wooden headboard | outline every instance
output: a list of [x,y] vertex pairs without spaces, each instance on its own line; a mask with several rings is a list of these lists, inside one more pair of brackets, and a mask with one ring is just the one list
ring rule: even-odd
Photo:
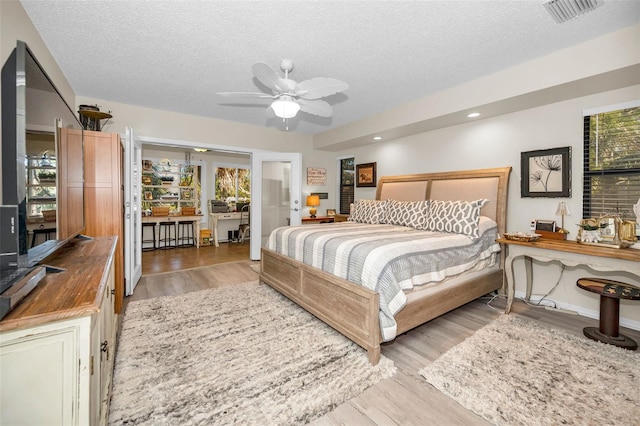
[[489,217],[496,221],[498,225],[498,233],[503,234],[506,230],[506,224],[508,184],[511,167],[447,172],[443,172],[381,177],[378,182],[376,200],[394,199],[404,201],[411,201],[432,199],[436,200],[451,201],[457,200],[470,201],[485,198],[490,201],[481,209],[481,215]]

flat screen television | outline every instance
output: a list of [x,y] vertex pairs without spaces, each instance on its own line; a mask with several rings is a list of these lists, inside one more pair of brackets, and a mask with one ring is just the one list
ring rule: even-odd
[[2,205],[18,205],[18,259],[19,267],[30,267],[36,265],[68,241],[84,231],[83,142],[83,129],[79,120],[55,86],[26,43],[17,40],[17,45],[2,69]]

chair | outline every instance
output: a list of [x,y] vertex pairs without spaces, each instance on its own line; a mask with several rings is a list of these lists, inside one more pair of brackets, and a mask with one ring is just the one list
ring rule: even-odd
[[[176,248],[176,229],[175,222],[159,222],[159,235],[160,237],[159,241],[158,248],[162,250],[168,249],[172,249]],[[171,234],[173,229],[173,235]]]
[[52,234],[55,235],[56,233],[56,228],[44,228],[42,229],[34,229],[31,243],[31,247],[34,247],[36,242],[37,236],[38,235],[44,235],[46,241],[50,240]]
[[239,228],[238,231],[239,238],[241,243],[244,243],[245,238],[248,232],[250,234],[250,204],[245,204],[240,211],[241,215]]
[[[156,227],[155,223],[143,223],[142,226],[142,251],[152,251],[157,249],[156,240],[155,225]],[[144,239],[144,236],[145,228],[151,228],[152,234],[152,239]],[[145,244],[150,244],[151,242],[152,246],[150,247],[145,247]]]
[[195,230],[193,221],[178,221],[177,224],[177,247],[190,247],[195,246]]

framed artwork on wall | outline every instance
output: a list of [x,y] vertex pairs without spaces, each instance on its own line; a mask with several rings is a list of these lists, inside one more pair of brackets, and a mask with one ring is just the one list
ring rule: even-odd
[[372,163],[365,163],[356,165],[356,187],[376,187],[376,163],[374,162]]
[[551,198],[558,197],[571,197],[571,146],[558,148],[530,151],[521,153],[521,197],[526,197],[530,198],[541,197]]

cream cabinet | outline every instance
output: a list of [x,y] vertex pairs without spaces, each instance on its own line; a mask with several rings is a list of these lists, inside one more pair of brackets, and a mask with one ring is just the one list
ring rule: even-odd
[[[75,309],[64,312],[57,310],[46,314],[51,320],[40,321],[34,318],[34,307],[19,305],[16,309],[23,308],[27,315],[8,316],[0,324],[0,364],[0,425],[97,425],[106,424],[117,333],[117,317],[114,313],[114,266],[112,249],[108,258],[102,264],[102,272],[94,284],[98,286],[93,305],[77,303]],[[91,274],[78,273],[80,266],[79,251],[70,250],[78,267],[70,267],[65,272],[91,280]],[[64,279],[56,283],[56,274],[51,274],[44,278],[44,287],[59,285],[74,290]],[[36,296],[45,296],[48,289],[36,288]],[[29,295],[22,303],[39,303]],[[83,242],[86,250],[90,250],[93,241]],[[92,262],[99,260],[95,257],[85,261]],[[75,298],[74,294],[69,292],[68,297]]]

